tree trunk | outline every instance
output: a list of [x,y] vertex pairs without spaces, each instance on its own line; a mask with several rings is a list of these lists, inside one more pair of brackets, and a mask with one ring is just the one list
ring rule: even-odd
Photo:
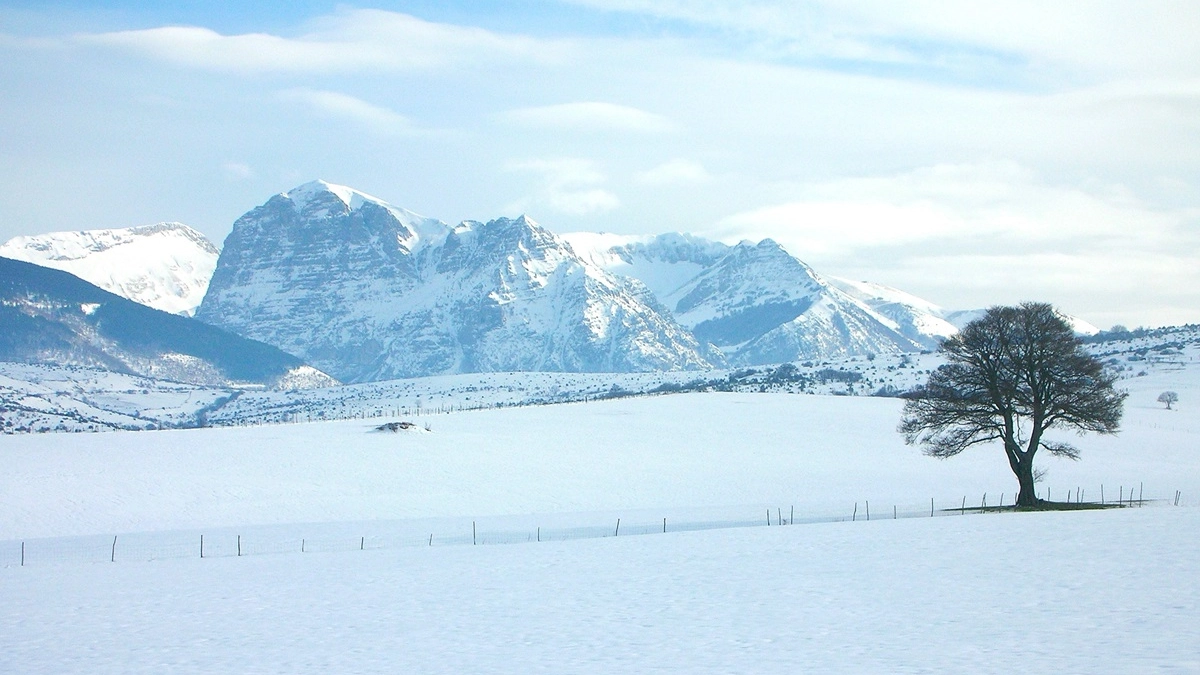
[[1018,506],[1034,506],[1038,504],[1040,500],[1036,497],[1035,486],[1033,476],[1033,467],[1032,456],[1013,468],[1019,483],[1019,492],[1016,504]]

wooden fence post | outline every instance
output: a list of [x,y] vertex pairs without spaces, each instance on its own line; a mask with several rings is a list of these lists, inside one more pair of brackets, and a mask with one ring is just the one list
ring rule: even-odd
[[115,562],[115,551],[117,540],[117,536],[115,536],[112,545],[112,549],[111,553],[110,562]]

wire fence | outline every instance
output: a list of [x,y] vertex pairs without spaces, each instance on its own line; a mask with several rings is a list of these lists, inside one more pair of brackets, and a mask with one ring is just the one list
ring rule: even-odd
[[[959,516],[1012,511],[1013,495],[984,495],[980,498],[938,499],[904,505],[857,502],[843,510],[798,512],[795,507],[741,507],[671,510],[670,515],[658,517],[645,510],[611,517],[597,514],[557,514],[541,516],[552,524],[536,525],[537,517],[493,517],[480,520],[452,519],[377,521],[366,523],[296,524],[201,531],[144,532],[105,536],[82,536],[0,541],[0,567],[126,562],[192,558],[223,558],[283,554],[300,554],[423,547],[515,544],[564,541],[754,527],[770,527],[824,523]],[[1106,498],[1102,487],[1095,500],[1085,500],[1082,488],[1065,491],[1068,500],[1055,502],[1056,508],[1140,507],[1150,503],[1183,506],[1183,494],[1177,490],[1167,497],[1146,498],[1140,485],[1136,490],[1121,485],[1115,499]]]

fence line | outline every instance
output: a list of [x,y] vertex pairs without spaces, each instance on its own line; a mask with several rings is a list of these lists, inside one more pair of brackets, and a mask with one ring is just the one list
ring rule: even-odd
[[[313,525],[307,531],[301,526],[282,525],[217,532],[156,532],[0,541],[0,567],[19,567],[52,564],[107,563],[169,559],[235,557],[278,554],[303,554],[357,550],[380,550],[415,547],[516,544],[802,524],[908,519],[1005,512],[1012,509],[1011,498],[1005,504],[1005,495],[991,501],[985,492],[977,503],[966,496],[939,504],[931,498],[928,508],[910,503],[902,511],[894,504],[890,514],[871,513],[869,502],[853,503],[841,515],[828,512],[796,516],[795,506],[767,508],[754,517],[748,507],[742,514],[725,519],[650,517],[618,518],[607,523],[556,527],[537,526],[498,526],[494,529],[480,529],[473,520],[468,531],[447,525],[442,532],[416,529],[416,521],[394,521],[403,531],[369,534],[340,533],[313,537],[311,529],[344,527],[340,524]],[[1138,486],[1136,499],[1133,489],[1120,488],[1121,503],[1082,500],[1083,489],[1068,490],[1068,500],[1061,504],[1078,504],[1080,508],[1104,506],[1140,507],[1151,501],[1179,507],[1183,494],[1176,490],[1168,498],[1142,498],[1143,486]],[[562,520],[563,513],[546,517]],[[711,513],[720,509],[696,509]]]

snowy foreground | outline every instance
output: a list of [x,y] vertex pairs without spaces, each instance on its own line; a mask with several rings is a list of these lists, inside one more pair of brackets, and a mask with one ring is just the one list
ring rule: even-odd
[[0,573],[0,671],[18,673],[402,673],[1012,673],[1014,669],[1051,673],[1200,673],[1200,588],[1194,582],[1200,557],[1200,510],[1145,507],[1114,512],[991,515],[728,530],[506,546],[476,546],[12,569]]
[[[223,672],[641,673],[948,672],[1200,672],[1200,508],[1200,419],[1194,412],[1200,389],[1177,375],[1153,374],[1133,380],[1121,436],[1081,438],[1082,462],[1046,460],[1044,489],[1056,500],[1077,489],[1088,499],[1127,497],[1134,484],[1155,500],[1146,507],[1094,512],[891,518],[892,513],[917,515],[934,498],[939,509],[1012,497],[1013,481],[997,448],[984,448],[945,462],[926,458],[894,433],[901,403],[895,399],[773,394],[690,394],[436,415],[401,433],[376,432],[367,420],[193,430],[0,437],[0,673]],[[767,509],[786,518],[794,505],[797,518],[836,517],[858,521],[625,536],[640,524],[763,518]],[[471,522],[492,533],[610,525],[622,517],[620,537],[471,546]],[[1180,392],[1180,409],[1167,411],[1153,400],[1164,387]],[[178,555],[147,554],[156,544],[179,541]],[[388,536],[418,533],[418,544],[387,545]],[[212,548],[203,560],[194,551],[201,533]],[[239,535],[249,550],[240,558],[231,547]],[[29,565],[14,557],[24,541]],[[366,546],[321,546],[339,539]],[[116,534],[115,564],[106,555]]]

